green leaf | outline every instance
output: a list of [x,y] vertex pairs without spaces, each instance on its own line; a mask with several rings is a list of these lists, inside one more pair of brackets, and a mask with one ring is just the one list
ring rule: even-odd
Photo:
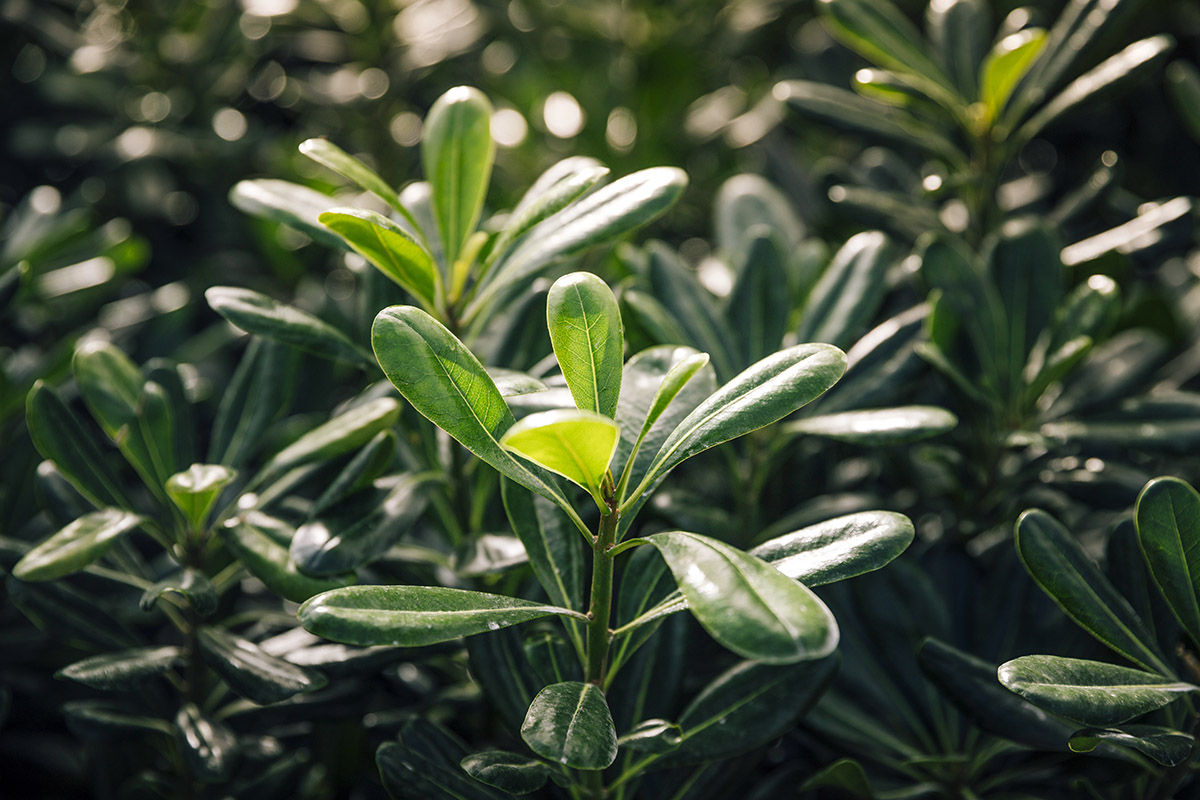
[[408,232],[387,218],[370,210],[353,208],[336,208],[320,214],[319,221],[338,234],[358,253],[385,275],[416,298],[429,310],[439,307],[443,293],[442,278],[432,257]]
[[902,553],[914,539],[913,523],[904,515],[886,511],[867,511],[834,518],[772,539],[755,547],[749,554],[765,561],[785,575],[810,587],[823,585],[858,576],[885,566]]
[[221,629],[207,626],[199,629],[199,643],[206,662],[237,694],[261,705],[267,705],[281,701],[300,693],[316,691],[327,685],[327,679],[319,672],[298,666],[268,654],[250,641]]
[[1005,107],[1013,91],[1043,50],[1047,41],[1047,34],[1043,29],[1027,28],[998,41],[983,62],[981,73],[980,98],[987,110],[987,120],[994,119]]
[[1163,766],[1174,767],[1185,762],[1191,755],[1195,740],[1191,735],[1166,727],[1147,725],[1127,725],[1120,728],[1088,728],[1075,732],[1069,741],[1071,751],[1083,753],[1093,752],[1102,742],[1132,749],[1150,757]]
[[578,409],[595,412],[611,418],[615,416],[621,386],[624,337],[620,314],[614,294],[600,278],[588,272],[575,272],[560,278],[551,286],[547,299],[547,324],[556,357]]
[[[717,249],[733,260],[745,258],[754,246],[753,241],[766,235],[775,235],[786,253],[804,239],[806,231],[804,224],[797,216],[790,201],[783,192],[760,175],[745,173],[733,176],[722,183],[713,202],[713,224]],[[753,259],[746,257],[746,264],[753,263]]]
[[591,158],[575,156],[559,161],[544,172],[527,191],[506,221],[491,249],[493,256],[503,256],[510,245],[519,239],[534,226],[567,206],[593,187],[609,173],[608,168]]
[[838,670],[840,657],[835,654],[825,658],[784,666],[747,662],[741,662],[720,675],[701,691],[684,710],[677,721],[683,731],[680,747],[666,756],[667,763],[674,765],[712,760],[738,755],[776,738],[795,726],[796,720],[820,698]]
[[376,434],[391,427],[397,421],[400,411],[400,403],[392,397],[378,397],[359,404],[303,435],[274,456],[263,468],[254,483],[259,483],[279,476],[290,470],[315,462],[323,461],[354,450],[370,442]]
[[145,590],[140,598],[139,605],[143,611],[149,611],[163,594],[170,592],[184,597],[196,614],[205,617],[216,611],[219,602],[219,598],[215,588],[209,579],[201,572],[189,567],[181,570],[157,582]]
[[327,139],[313,138],[299,144],[299,152],[353,182],[361,188],[377,196],[403,216],[411,220],[408,210],[399,201],[396,191],[382,178],[364,164]]
[[1177,197],[1162,202],[1145,204],[1139,207],[1139,214],[1130,221],[1069,245],[1062,250],[1062,260],[1065,265],[1073,267],[1097,260],[1110,253],[1133,254],[1148,246],[1157,245],[1172,226],[1190,228],[1194,205],[1191,199],[1184,197]]
[[487,367],[487,371],[502,396],[507,398],[547,391],[548,387],[541,381],[523,372],[516,370],[497,367]]
[[1044,655],[1022,657],[1002,664],[998,670],[998,678],[1003,685],[1043,709],[1086,725],[1103,726],[1118,724],[1158,709],[1179,699],[1183,693],[1200,690],[1196,686],[1140,670],[1099,662]]
[[472,675],[500,715],[506,727],[518,730],[533,698],[544,684],[530,662],[520,629],[509,627],[483,636],[472,636],[465,643]]
[[1069,359],[1072,350],[1080,349],[1085,338],[1088,343],[1107,332],[1115,322],[1120,309],[1120,294],[1116,282],[1104,275],[1093,275],[1075,289],[1060,303],[1055,311],[1053,323],[1042,332],[1031,351],[1025,369],[1024,378],[1030,385],[1030,397],[1035,399],[1054,381],[1063,378],[1062,368],[1049,369],[1052,362],[1058,365]]
[[453,798],[457,800],[502,800],[505,795],[475,780],[466,774],[460,766],[461,761],[468,756],[465,746],[454,736],[438,726],[418,718],[405,723],[401,731],[402,742],[391,741],[381,744],[376,753],[376,761],[383,784],[389,795],[397,800],[428,800],[432,798]]
[[760,226],[753,231],[738,277],[730,293],[726,307],[730,326],[741,334],[735,345],[739,364],[748,365],[776,351],[780,346],[787,328],[791,302],[783,244],[773,235],[768,235],[768,230]]
[[76,662],[56,672],[55,677],[68,679],[101,690],[126,690],[143,687],[147,679],[163,673],[182,662],[184,652],[181,648],[173,646],[139,648],[112,653],[105,653]]
[[834,789],[844,796],[860,800],[873,800],[876,796],[862,766],[859,762],[849,758],[842,758],[824,768],[804,782],[799,788],[800,793],[811,792],[821,789]]
[[804,342],[822,342],[845,348],[853,343],[873,319],[887,290],[885,276],[893,261],[887,237],[878,230],[856,234],[843,245],[811,291],[801,313],[801,320],[796,332],[797,340]]
[[909,443],[941,434],[953,429],[958,423],[957,417],[946,409],[932,406],[901,406],[892,408],[867,409],[806,417],[783,425],[783,432],[787,434],[809,434],[855,444],[870,445],[888,445]]
[[473,232],[481,213],[491,174],[495,148],[490,129],[492,106],[486,97],[476,88],[460,86],[449,90],[434,103],[426,118],[422,136],[421,155],[425,176],[432,188],[433,209],[442,241],[447,267],[454,264],[464,243]]
[[926,9],[926,30],[950,76],[964,97],[977,97],[979,69],[992,37],[989,4],[981,0],[945,0],[929,4]]
[[107,435],[115,440],[122,428],[136,422],[138,405],[146,382],[140,370],[120,349],[106,341],[92,341],[79,346],[72,360],[72,369],[82,396],[90,411]]
[[508,480],[502,480],[501,491],[504,507],[513,530],[524,546],[535,575],[552,603],[567,608],[581,608],[583,603],[583,580],[584,558],[579,535],[570,523],[552,503],[517,486]]
[[758,362],[727,383],[690,413],[675,429],[661,447],[634,497],[641,493],[649,483],[691,456],[779,420],[821,395],[842,376],[846,363],[845,354],[835,347],[822,344],[801,344],[781,351]]
[[613,763],[618,752],[616,731],[604,694],[599,687],[592,684],[570,681],[550,685],[541,690],[531,704],[521,728],[521,737],[535,753],[556,763],[583,770],[603,770]]
[[204,783],[224,783],[230,779],[240,753],[236,736],[226,725],[203,714],[197,706],[191,703],[185,703],[176,714],[175,720],[177,744],[190,774]]
[[166,482],[167,493],[172,500],[196,530],[202,530],[204,520],[221,491],[236,478],[236,471],[222,465],[206,464],[193,464],[186,470],[172,475]]
[[312,577],[300,571],[297,564],[289,555],[289,548],[265,533],[264,529],[276,528],[284,524],[258,512],[249,513],[229,520],[222,529],[223,540],[244,567],[276,594],[290,601],[300,603],[319,593],[353,584],[356,580],[353,574],[322,577]]
[[100,448],[96,434],[86,428],[58,395],[41,380],[35,382],[27,397],[26,406],[26,425],[33,443],[42,456],[55,464],[60,472],[89,502],[98,507],[112,506],[133,507]]
[[215,311],[237,327],[250,333],[289,345],[319,356],[341,360],[358,365],[371,365],[372,359],[343,333],[315,316],[294,307],[278,302],[267,296],[244,288],[215,286],[207,289],[204,296]]
[[536,759],[505,751],[487,751],[467,756],[459,763],[463,770],[474,779],[513,795],[529,794],[540,789],[553,774],[547,766]]
[[959,106],[963,102],[945,72],[927,56],[928,49],[920,33],[897,7],[888,0],[821,0],[819,7],[822,13],[822,20],[836,38],[877,65],[896,72],[909,83],[948,108]]
[[760,559],[714,539],[684,532],[666,532],[647,537],[646,541],[659,550],[675,578],[692,614],[719,643],[743,657],[773,664],[782,664],[821,658],[835,650],[838,640],[838,627],[832,614],[811,591]]
[[627,748],[636,752],[655,753],[665,753],[677,748],[682,741],[682,729],[679,725],[663,719],[648,719],[639,723],[618,739],[618,746]]
[[250,215],[286,224],[325,244],[341,249],[344,245],[343,241],[320,223],[318,218],[321,213],[339,204],[334,198],[304,186],[277,179],[240,180],[230,191],[229,199],[232,205]]
[[518,281],[531,276],[558,260],[577,254],[595,245],[607,243],[649,222],[663,213],[678,199],[687,183],[686,173],[673,167],[654,167],[622,178],[590,194],[544,220],[533,229],[491,275],[489,280],[465,311],[464,318],[470,320],[488,306],[495,295]]
[[567,609],[510,597],[451,588],[416,586],[358,586],[332,590],[311,598],[300,607],[297,615],[306,629],[320,636],[348,644],[418,646],[437,643],[498,629],[554,614],[581,617],[578,613]]
[[512,414],[494,383],[474,355],[440,323],[414,307],[393,306],[380,312],[373,325],[372,338],[377,359],[385,374],[404,397],[416,410],[505,476],[567,508],[570,504],[557,489],[526,469],[499,444],[499,437],[515,423]]
[[285,345],[266,339],[252,337],[222,397],[212,431],[207,461],[236,467],[246,462],[261,440],[263,432],[287,411],[294,379],[294,368],[299,360],[299,352]]
[[95,741],[99,740],[110,741],[115,738],[149,732],[167,734],[172,732],[171,726],[166,722],[157,718],[127,713],[124,709],[114,707],[107,701],[77,700],[64,703],[62,709],[68,729],[74,735],[82,739]]
[[594,412],[575,409],[558,409],[529,415],[513,425],[500,439],[500,446],[568,479],[590,492],[602,509],[605,502],[601,487],[617,444],[620,429],[611,418]]
[[436,472],[404,473],[377,480],[371,489],[311,518],[297,529],[291,539],[290,556],[303,571],[315,575],[336,575],[354,570],[369,563],[387,551],[416,522],[429,503],[431,483],[440,477]]
[[1140,79],[1164,60],[1176,43],[1170,36],[1160,35],[1135,42],[1086,73],[1078,77],[1025,123],[1013,136],[1019,141],[1029,141],[1047,126],[1074,109],[1098,99],[1099,95]]
[[1162,477],[1149,482],[1138,497],[1135,514],[1138,540],[1151,575],[1174,615],[1194,642],[1200,642],[1200,495],[1187,483],[1173,477]]
[[1021,515],[1016,523],[1015,542],[1017,551],[1027,571],[1044,591],[1079,625],[1112,650],[1145,668],[1167,675],[1173,674],[1154,644],[1154,639],[1125,598],[1121,596],[1079,545],[1057,521],[1041,510],[1028,510]]
[[49,581],[77,572],[98,559],[119,539],[145,522],[141,516],[115,508],[107,508],[80,517],[26,553],[12,569],[12,576],[24,581]]

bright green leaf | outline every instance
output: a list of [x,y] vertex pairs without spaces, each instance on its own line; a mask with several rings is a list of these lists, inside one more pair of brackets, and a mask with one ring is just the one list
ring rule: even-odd
[[858,576],[885,566],[902,553],[914,539],[914,529],[911,521],[902,514],[885,511],[867,511],[834,518],[769,540],[751,549],[750,554],[768,563],[785,575],[810,587],[822,585]]
[[981,69],[980,98],[987,110],[989,120],[994,119],[1005,106],[1013,91],[1045,47],[1047,40],[1046,31],[1036,28],[1027,28],[998,41],[984,61]]
[[602,507],[605,502],[601,487],[617,444],[620,429],[611,418],[594,412],[575,409],[559,409],[532,414],[515,423],[500,439],[500,446],[564,477],[589,491]]
[[490,129],[492,105],[480,91],[471,87],[461,86],[449,90],[436,101],[426,117],[422,133],[421,153],[425,176],[432,188],[433,208],[444,251],[446,265],[454,265],[467,238],[473,233],[481,213],[491,174],[495,148]]
[[380,214],[365,209],[349,208],[336,208],[320,214],[319,221],[341,236],[357,252],[389,278],[415,297],[430,310],[438,307],[443,291],[441,275],[431,255],[401,227]]
[[557,360],[579,409],[598,413],[611,418],[615,416],[621,386],[624,338],[622,322],[614,293],[602,280],[591,273],[577,272],[560,278],[551,286],[547,299],[547,325]]
[[202,529],[204,520],[222,489],[235,479],[237,472],[223,465],[203,464],[192,464],[187,470],[172,475],[166,482],[167,493],[196,531]]

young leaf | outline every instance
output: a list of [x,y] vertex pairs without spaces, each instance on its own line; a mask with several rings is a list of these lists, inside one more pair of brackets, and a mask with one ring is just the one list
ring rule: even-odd
[[320,214],[319,221],[338,234],[358,253],[385,275],[420,301],[428,309],[432,310],[438,307],[443,293],[442,278],[430,254],[401,227],[385,217],[372,211],[354,208],[336,208]]
[[1148,725],[1125,725],[1120,728],[1085,728],[1074,733],[1069,741],[1071,751],[1083,753],[1092,752],[1102,743],[1130,748],[1150,757],[1163,766],[1172,767],[1181,764],[1191,756],[1194,740],[1191,735],[1170,728]]
[[1041,510],[1028,510],[1021,515],[1016,523],[1015,542],[1017,551],[1027,571],[1045,592],[1079,625],[1112,650],[1145,668],[1167,675],[1173,674],[1156,647],[1154,639],[1125,598],[1121,596],[1079,545],[1057,521]]
[[319,672],[301,667],[270,655],[253,643],[222,629],[206,626],[199,629],[199,644],[206,661],[234,692],[260,705],[267,705],[281,701],[300,693],[316,691],[327,685],[327,679]]
[[623,357],[624,333],[616,298],[607,284],[591,273],[577,272],[560,278],[551,286],[547,299],[547,324],[556,357],[578,409],[595,412],[611,418],[615,416],[621,385]]
[[221,465],[205,464],[193,464],[186,470],[172,475],[166,482],[167,493],[172,500],[196,530],[201,530],[206,516],[223,488],[233,481],[236,476],[236,471]]
[[229,780],[233,772],[239,752],[237,737],[226,725],[203,714],[198,707],[191,703],[185,703],[175,716],[176,736],[178,746],[190,773],[204,783],[223,783]]
[[1105,726],[1122,723],[1178,700],[1185,692],[1200,691],[1200,687],[1140,670],[1099,662],[1044,655],[1020,657],[1001,665],[998,670],[998,678],[1003,685],[1043,709],[1086,725]]
[[277,477],[288,471],[307,464],[328,459],[356,449],[366,444],[379,432],[389,428],[394,424],[400,413],[400,403],[392,397],[377,397],[354,407],[303,435],[274,456],[263,468],[254,483],[260,483]]
[[144,520],[141,516],[115,508],[107,508],[80,517],[26,553],[12,569],[12,576],[22,581],[49,581],[77,572],[101,557],[117,540],[142,524]]
[[885,566],[902,553],[914,539],[914,529],[911,521],[905,515],[884,511],[868,511],[839,517],[774,538],[755,547],[749,553],[771,565],[785,575],[810,587],[822,585],[858,576]]
[[544,688],[533,700],[521,728],[521,737],[535,753],[556,763],[583,770],[602,770],[612,764],[617,754],[617,737],[612,718],[603,692],[596,685],[572,681],[552,684]]
[[396,191],[391,187],[377,174],[361,162],[327,139],[313,138],[303,142],[298,146],[301,153],[353,182],[363,189],[377,196],[403,216],[408,217],[409,213],[399,201]]
[[581,617],[578,612],[510,597],[450,588],[415,586],[359,586],[332,590],[311,598],[300,607],[298,615],[306,630],[321,636],[347,644],[417,646],[437,643],[498,629],[554,614]]
[[549,767],[536,759],[505,751],[497,751],[479,752],[466,757],[459,763],[463,770],[474,779],[513,795],[524,795],[539,790],[553,774]]
[[601,487],[617,444],[619,429],[611,418],[594,412],[575,409],[558,409],[529,415],[513,425],[500,439],[501,447],[565,478],[587,490],[603,508],[605,501]]
[[181,648],[173,646],[145,647],[94,656],[74,663],[56,672],[55,677],[66,678],[99,690],[121,690],[134,689],[143,686],[148,678],[161,674],[180,663],[184,652]]
[[994,119],[1006,105],[1014,89],[1044,49],[1047,39],[1046,31],[1035,28],[1028,28],[1003,38],[996,44],[983,62],[981,73],[980,97],[988,113],[988,120]]
[[1174,615],[1194,642],[1200,642],[1200,495],[1191,486],[1176,478],[1165,477],[1155,479],[1145,486],[1137,501],[1135,515],[1139,543],[1151,575]]
[[223,540],[244,567],[276,594],[290,601],[300,603],[319,593],[355,583],[354,574],[324,577],[314,577],[304,574],[290,557],[288,548],[263,531],[262,527],[279,523],[258,512],[251,512],[228,521],[222,530]]
[[145,590],[140,599],[139,604],[143,611],[149,611],[163,594],[170,592],[184,597],[195,613],[203,617],[210,615],[217,609],[219,598],[215,588],[207,576],[192,568],[185,568],[157,582]]
[[205,296],[210,306],[235,326],[250,333],[283,343],[323,357],[343,360],[356,365],[371,365],[373,359],[340,331],[316,317],[301,310],[274,300],[268,296],[244,288],[215,286],[206,289]]
[[882,445],[903,444],[935,436],[953,429],[958,423],[957,417],[945,409],[932,406],[902,406],[894,408],[866,409],[806,417],[783,425],[783,433],[816,435],[853,444]]
[[761,560],[714,539],[684,532],[666,532],[647,537],[646,541],[658,549],[674,576],[692,613],[706,630],[723,646],[746,658],[774,664],[783,664],[820,658],[833,652],[838,642],[838,628],[832,614],[811,591]]
[[289,225],[319,241],[339,249],[345,246],[344,242],[319,222],[318,218],[321,213],[339,204],[334,198],[304,186],[277,179],[240,180],[230,191],[229,198],[232,205],[250,215]]
[[421,152],[425,176],[432,188],[433,208],[444,250],[446,266],[451,266],[457,261],[462,246],[474,230],[481,213],[491,174],[495,148],[490,129],[492,105],[480,91],[471,87],[460,86],[449,90],[438,99],[428,113],[423,130]]
[[845,369],[845,354],[835,347],[822,344],[801,344],[776,353],[745,370],[702,403],[683,420],[662,445],[640,486],[634,493],[634,499],[656,478],[691,456],[779,420],[822,394],[840,378]]

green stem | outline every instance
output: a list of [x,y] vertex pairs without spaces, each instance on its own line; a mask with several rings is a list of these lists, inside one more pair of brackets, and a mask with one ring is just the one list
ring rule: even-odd
[[610,551],[614,547],[620,513],[610,507],[610,513],[601,516],[599,531],[593,542],[593,572],[591,588],[591,602],[588,614],[586,680],[598,686],[603,684],[612,636],[609,628],[611,613],[613,582],[613,556]]

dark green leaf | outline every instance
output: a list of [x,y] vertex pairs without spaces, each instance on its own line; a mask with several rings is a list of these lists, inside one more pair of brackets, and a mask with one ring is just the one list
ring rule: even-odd
[[834,789],[844,796],[860,800],[873,800],[876,796],[872,789],[861,763],[849,758],[844,758],[838,760],[821,770],[803,783],[798,789],[802,793],[816,791],[822,789]]
[[217,609],[219,598],[214,586],[204,574],[192,568],[186,568],[155,583],[144,592],[140,599],[140,606],[144,612],[151,609],[160,596],[168,592],[180,595],[186,599],[194,612],[201,616],[209,616]]
[[464,772],[459,763],[469,754],[463,744],[441,728],[418,718],[406,724],[402,731],[402,742],[384,742],[376,751],[376,761],[383,784],[389,795],[397,800],[429,800],[433,798],[454,798],[458,800],[502,800],[506,795],[479,783]]
[[989,4],[980,0],[944,0],[943,2],[931,3],[926,7],[926,30],[950,76],[962,95],[967,98],[976,98],[979,69],[992,37]]
[[292,602],[302,602],[319,593],[356,583],[354,575],[334,575],[326,577],[312,577],[300,571],[296,562],[291,559],[288,548],[263,531],[282,524],[259,512],[250,512],[229,520],[222,529],[223,540],[245,568],[267,586],[271,591]]
[[745,658],[776,664],[821,658],[835,650],[838,639],[837,624],[829,610],[811,591],[761,560],[714,539],[683,532],[666,532],[647,537],[647,541],[658,549],[675,577],[692,613],[706,630],[722,645]]
[[1016,384],[1035,342],[1049,323],[1063,293],[1063,268],[1059,256],[1059,243],[1053,232],[1044,226],[1033,224],[1009,223],[990,244],[984,255],[987,273],[997,292],[1005,313],[1007,341],[999,346],[1008,352],[1002,361],[1011,372],[1008,379],[1011,385]]
[[77,519],[26,553],[12,569],[12,576],[25,581],[49,581],[77,572],[98,559],[120,538],[141,525],[145,521],[141,516],[114,508],[106,508]]
[[809,434],[855,444],[876,445],[904,444],[938,435],[954,428],[959,423],[955,415],[943,408],[931,406],[902,406],[893,408],[867,409],[807,417],[784,424],[783,431],[788,434]]
[[511,627],[480,636],[469,637],[465,642],[472,674],[481,687],[485,696],[500,714],[506,726],[518,730],[533,698],[544,684],[531,663],[519,629]]
[[234,374],[222,395],[209,446],[208,461],[232,466],[242,465],[254,451],[264,431],[287,411],[293,380],[292,371],[299,359],[298,351],[271,340],[252,337]]
[[560,278],[551,286],[547,299],[547,325],[559,365],[579,409],[615,417],[621,386],[624,338],[620,314],[615,296],[603,281],[591,273],[577,272]]
[[715,296],[697,280],[696,274],[675,251],[660,242],[650,242],[645,249],[647,254],[645,271],[652,296],[647,303],[636,299],[637,294],[628,291],[630,298],[639,308],[643,323],[650,321],[656,339],[660,344],[692,345],[709,354],[719,378],[725,379],[737,372],[729,347],[734,339]]
[[321,213],[339,204],[334,198],[303,186],[281,180],[269,179],[239,181],[230,192],[229,199],[234,206],[247,214],[290,225],[317,240],[335,247],[343,247],[345,243],[319,222],[318,218]]
[[141,648],[97,655],[74,663],[58,671],[54,677],[66,678],[96,689],[107,690],[126,690],[142,687],[147,679],[163,673],[182,662],[183,649],[173,646]]
[[79,738],[87,740],[109,740],[120,737],[143,734],[147,732],[160,733],[170,735],[173,729],[167,722],[159,719],[130,713],[103,701],[78,700],[68,702],[63,705],[63,711],[68,729]]
[[1133,749],[1148,756],[1163,766],[1173,767],[1183,763],[1191,756],[1194,740],[1192,736],[1169,728],[1147,725],[1126,725],[1119,728],[1085,728],[1072,735],[1069,744],[1071,751],[1086,753],[1094,751],[1102,742]]
[[1104,726],[1121,723],[1162,707],[1179,699],[1185,692],[1200,691],[1198,687],[1145,671],[1099,662],[1044,655],[1020,657],[1001,665],[996,673],[1004,686],[1047,711],[1087,725]]
[[579,533],[552,503],[519,487],[507,480],[502,480],[501,492],[505,509],[512,528],[523,544],[536,577],[552,603],[567,608],[581,608],[583,601],[583,578],[584,560]]
[[221,629],[212,627],[202,627],[199,631],[199,642],[206,661],[234,692],[260,705],[267,705],[281,701],[300,693],[316,691],[327,685],[327,679],[319,672],[298,666],[268,654],[252,642]]
[[810,587],[847,579],[881,568],[901,554],[914,539],[914,528],[908,517],[898,513],[883,511],[869,511],[839,517],[774,538],[755,547],[749,553],[768,563],[785,575]]
[[657,753],[666,753],[678,747],[682,740],[682,730],[679,725],[662,719],[648,719],[637,724],[627,733],[618,738],[618,746],[627,748],[636,752]]
[[1166,69],[1166,80],[1168,92],[1180,117],[1195,140],[1200,144],[1200,70],[1186,60],[1177,60]]
[[210,306],[234,325],[250,333],[293,346],[316,355],[343,360],[357,365],[371,364],[373,359],[340,331],[316,317],[297,308],[278,302],[267,296],[245,288],[214,286],[206,290],[205,296]]
[[398,418],[400,411],[400,403],[392,397],[377,397],[355,406],[305,434],[274,456],[263,468],[255,483],[272,479],[298,467],[332,458],[363,446],[369,442],[381,431],[390,428]]
[[731,327],[740,333],[737,342],[739,364],[751,364],[776,351],[780,346],[786,331],[791,304],[783,245],[774,235],[765,235],[768,231],[760,226],[751,231],[752,238],[747,243],[748,248],[735,283],[728,299],[727,312]]
[[377,196],[403,216],[408,217],[410,213],[399,202],[396,191],[391,187],[378,175],[364,164],[327,139],[316,138],[306,140],[299,145],[299,151],[306,156],[350,180],[363,189]]
[[1176,478],[1164,477],[1149,482],[1138,498],[1135,512],[1138,539],[1150,573],[1173,613],[1194,642],[1200,642],[1200,495],[1190,485]]
[[[764,236],[764,229],[777,238],[787,252],[805,238],[805,226],[793,210],[790,201],[781,190],[759,175],[747,173],[732,176],[720,186],[713,204],[713,224],[717,248],[729,258],[736,261],[745,257],[753,247],[753,240]],[[752,263],[752,259],[746,259],[746,263]]]
[[853,343],[862,330],[874,317],[887,289],[884,277],[893,260],[885,234],[874,231],[857,234],[843,245],[810,293],[801,313],[801,320],[796,332],[797,340],[803,342],[822,342],[844,348]]
[[502,628],[554,614],[582,616],[567,609],[510,597],[451,588],[416,586],[359,586],[333,590],[309,599],[298,610],[300,621],[307,630],[323,637],[350,644],[416,646],[438,643]]
[[552,774],[551,770],[543,763],[536,759],[505,751],[488,751],[469,755],[461,761],[461,768],[474,779],[513,795],[531,794],[541,788]]
[[136,421],[138,404],[146,382],[138,367],[118,348],[106,341],[92,341],[79,346],[72,360],[72,369],[85,403],[108,436],[115,439],[122,428]]
[[176,738],[189,772],[200,781],[207,783],[223,783],[229,780],[240,754],[236,736],[226,725],[203,714],[198,707],[191,703],[185,703],[175,717]]
[[612,764],[617,754],[617,736],[603,692],[596,685],[572,681],[553,684],[544,688],[533,700],[521,728],[522,738],[535,753],[556,763],[583,770],[602,770]]
[[558,162],[545,171],[527,191],[506,221],[492,248],[493,257],[504,255],[509,246],[518,240],[536,224],[567,206],[594,186],[608,174],[610,170],[591,158],[575,156]]

